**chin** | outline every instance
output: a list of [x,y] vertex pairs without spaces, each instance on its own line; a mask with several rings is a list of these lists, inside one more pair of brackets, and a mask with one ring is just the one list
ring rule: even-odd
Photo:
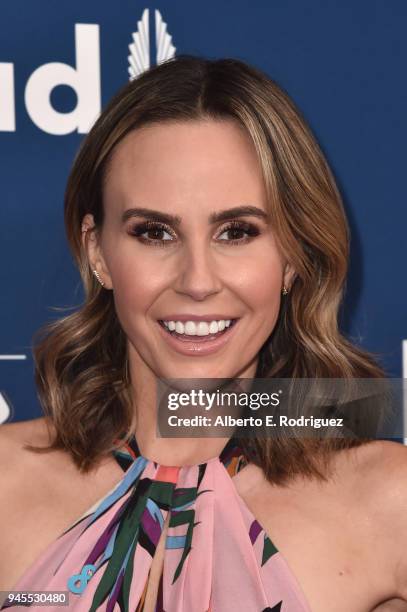
[[236,372],[241,370],[241,368],[228,368],[223,365],[209,364],[191,364],[192,359],[197,359],[195,358],[187,358],[190,363],[180,364],[176,367],[169,370],[165,368],[162,371],[160,378],[175,379],[206,379],[233,378],[237,376]]

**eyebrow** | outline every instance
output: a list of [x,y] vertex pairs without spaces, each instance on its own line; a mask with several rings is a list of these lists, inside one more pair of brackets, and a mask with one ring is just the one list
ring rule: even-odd
[[[269,215],[263,210],[257,207],[249,205],[244,205],[217,212],[214,212],[209,215],[209,223],[213,224],[243,216],[252,216],[260,218],[268,222],[269,220]],[[122,216],[122,222],[125,223],[129,218],[136,217],[142,217],[151,220],[169,224],[178,227],[181,225],[182,219],[177,215],[173,215],[159,211],[146,208],[130,208],[125,211]]]

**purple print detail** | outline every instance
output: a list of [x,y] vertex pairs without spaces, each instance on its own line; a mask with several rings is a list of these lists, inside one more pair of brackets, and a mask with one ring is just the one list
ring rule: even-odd
[[124,575],[124,569],[122,569],[118,578],[115,585],[114,589],[109,598],[106,608],[106,612],[114,612],[115,605],[117,602],[118,597],[120,590],[121,585],[123,581]]
[[151,540],[155,546],[157,546],[161,533],[161,527],[158,521],[154,519],[147,508],[145,508],[142,515],[141,519],[141,523],[144,530]]
[[257,520],[254,520],[250,526],[249,535],[252,545],[255,542],[259,534],[262,530],[262,528],[260,524],[259,524]]

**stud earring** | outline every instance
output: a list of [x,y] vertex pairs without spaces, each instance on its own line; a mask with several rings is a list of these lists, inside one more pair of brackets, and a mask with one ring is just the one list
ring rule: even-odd
[[287,295],[289,292],[285,285],[283,285],[282,293],[283,295]]
[[101,285],[103,287],[104,287],[104,283],[101,278],[98,272],[94,268],[93,273]]

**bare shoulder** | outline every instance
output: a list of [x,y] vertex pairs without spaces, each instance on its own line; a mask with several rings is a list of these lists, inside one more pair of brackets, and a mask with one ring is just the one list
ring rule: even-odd
[[33,458],[33,453],[28,454],[25,445],[42,446],[46,446],[51,442],[52,428],[44,417],[36,419],[13,423],[8,423],[0,425],[0,478],[10,476],[9,466],[14,466],[15,470],[11,470],[11,472],[15,471],[22,462],[26,464],[28,457]]
[[7,423],[0,425],[0,442],[1,440],[0,453],[3,449],[3,445],[11,444],[30,443],[42,443],[49,440],[48,432],[51,426],[44,416],[40,418],[17,422]]
[[377,518],[382,517],[384,522],[388,521],[391,515],[405,509],[407,501],[407,447],[398,442],[383,440],[378,440],[356,447],[341,451],[333,458],[334,474],[333,483],[358,502],[360,507],[375,508]]
[[[2,526],[2,516],[10,514],[10,507],[21,509],[29,505],[32,513],[34,507],[43,508],[45,504],[51,514],[60,516],[63,521],[65,513],[74,518],[76,514],[85,510],[114,486],[115,486],[122,476],[122,470],[112,456],[107,456],[96,464],[87,472],[81,472],[69,452],[64,449],[54,449],[38,453],[26,447],[48,447],[52,441],[55,433],[54,426],[45,417],[16,423],[4,424],[0,426],[0,486],[5,494],[0,497],[0,537]],[[78,490],[82,491],[80,497],[72,493]]]
[[356,484],[359,488],[356,497],[362,496],[367,519],[372,522],[372,530],[375,534],[374,540],[380,551],[380,555],[386,557],[387,563],[394,586],[394,591],[403,601],[407,601],[407,460],[407,447],[400,443],[389,441],[376,441],[358,448],[355,455],[356,465],[360,468]]
[[[42,526],[34,507],[35,502],[32,493],[41,470],[37,465],[42,459],[41,455],[30,452],[24,448],[26,444],[43,446],[47,444],[47,430],[45,419],[35,419],[21,422],[2,424],[0,428],[0,484],[2,495],[0,495],[0,591],[10,589],[25,569],[41,549],[41,541],[36,548],[35,537],[42,537],[43,531]],[[43,508],[42,515],[47,516]]]
[[0,591],[10,589],[24,572],[43,550],[100,499],[115,486],[121,477],[122,472],[117,463],[111,460],[104,463],[85,474],[80,471],[67,451],[56,449],[41,453],[34,452],[25,446],[47,447],[51,441],[53,431],[44,418],[10,424],[0,425],[0,483],[2,494],[0,498]]
[[2,524],[2,517],[9,512],[15,501],[23,496],[25,491],[29,494],[31,483],[38,478],[38,473],[44,473],[51,467],[52,463],[48,461],[48,468],[44,455],[27,450],[26,445],[41,446],[47,446],[50,441],[50,433],[45,418],[40,418],[21,422],[2,424],[0,428],[0,487],[4,494],[0,498],[0,524]]
[[69,452],[62,449],[54,449],[40,453],[34,452],[27,446],[40,447],[48,447],[52,441],[55,433],[54,427],[50,421],[44,417],[20,422],[4,424],[0,426],[0,485],[12,481],[19,486],[26,482],[30,484],[32,478],[36,479],[36,488],[40,484],[45,485],[52,480],[52,491],[59,487],[70,487],[87,482],[97,483],[101,480],[117,477],[118,467],[110,462],[101,462],[100,466],[96,466],[88,473],[82,473],[74,462]]
[[348,468],[352,469],[356,468],[355,472],[360,480],[360,485],[366,484],[366,487],[374,486],[378,491],[383,492],[387,490],[390,493],[399,487],[406,488],[407,480],[407,447],[400,443],[386,440],[377,440],[348,451]]
[[360,519],[371,524],[372,528],[386,537],[387,531],[392,530],[396,521],[406,521],[407,511],[407,447],[397,442],[378,440],[332,454],[331,469],[327,474],[327,480],[307,479],[300,475],[285,484],[277,485],[268,482],[261,468],[252,464],[243,469],[234,479],[239,492],[244,495],[272,500],[275,505],[277,499],[281,500],[283,506],[299,501],[302,508],[315,504],[319,507],[324,507],[333,499],[337,500],[337,504],[345,507]]
[[383,513],[383,517],[393,529],[399,518],[405,523],[407,514],[407,447],[401,443],[388,441],[378,441],[370,444],[371,448],[367,450],[363,466],[363,475],[369,488],[369,493],[373,501],[380,505]]

